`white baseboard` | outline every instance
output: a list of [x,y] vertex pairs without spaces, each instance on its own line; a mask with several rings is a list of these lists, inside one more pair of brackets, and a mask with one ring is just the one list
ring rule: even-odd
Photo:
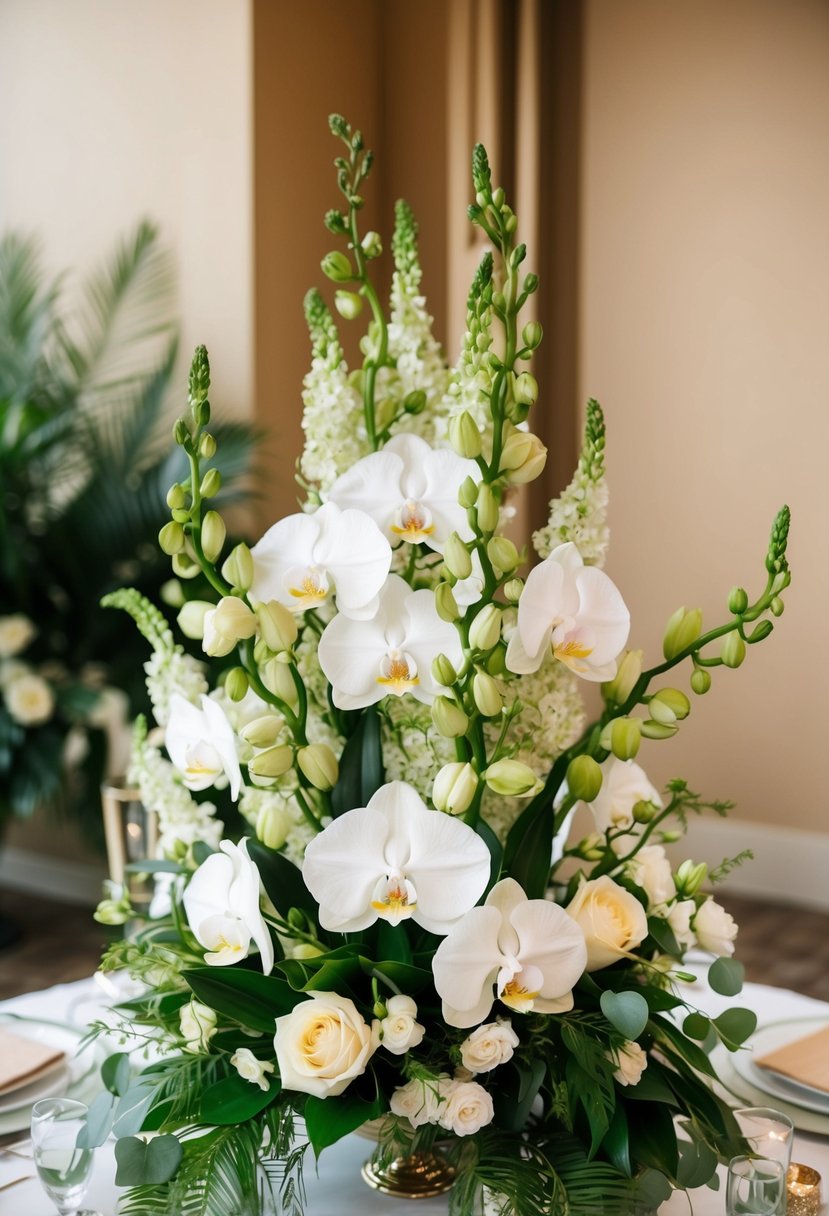
[[725,858],[731,858],[750,848],[755,857],[733,871],[717,888],[731,893],[829,910],[829,834],[814,832],[734,819],[702,818],[690,817],[688,835],[667,850],[675,864],[687,856],[715,867]]
[[69,860],[10,846],[0,850],[0,886],[15,890],[37,894],[68,903],[95,907],[102,897],[102,883],[106,876],[105,866]]

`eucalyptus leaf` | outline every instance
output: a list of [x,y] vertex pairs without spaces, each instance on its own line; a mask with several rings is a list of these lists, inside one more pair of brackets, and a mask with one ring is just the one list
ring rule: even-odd
[[98,1095],[89,1106],[84,1123],[78,1134],[76,1143],[78,1148],[89,1149],[98,1147],[104,1144],[111,1131],[115,1104],[115,1096],[110,1092],[103,1092]]
[[677,1174],[677,1180],[682,1188],[691,1189],[707,1185],[716,1173],[717,1165],[717,1156],[705,1142],[697,1138],[691,1141],[679,1141],[680,1158]]
[[696,1012],[691,1012],[685,1019],[683,1023],[683,1030],[686,1035],[695,1040],[702,1042],[707,1038],[711,1027],[710,1019],[702,1013]]
[[709,969],[707,979],[710,987],[719,994],[727,996],[736,996],[742,991],[745,975],[745,967],[735,959],[721,957],[717,959]]
[[165,1184],[174,1176],[182,1158],[182,1146],[175,1136],[167,1134],[155,1137],[147,1142],[137,1137],[127,1137],[118,1140],[115,1146],[117,1169],[115,1181],[117,1187],[127,1187]]
[[116,1096],[122,1096],[129,1087],[132,1070],[128,1053],[121,1052],[111,1055],[106,1059],[101,1067],[101,1076],[106,1089]]
[[156,1093],[156,1085],[139,1081],[128,1090],[119,1100],[115,1114],[112,1130],[116,1138],[132,1136],[143,1129],[145,1119],[153,1103]]
[[751,1010],[735,1007],[727,1010],[712,1021],[721,1040],[729,1050],[736,1050],[756,1031],[757,1021],[757,1015]]
[[600,1007],[605,1016],[614,1027],[629,1040],[635,1040],[644,1031],[650,1016],[649,1006],[645,998],[638,992],[630,990],[620,992],[604,991],[600,999]]

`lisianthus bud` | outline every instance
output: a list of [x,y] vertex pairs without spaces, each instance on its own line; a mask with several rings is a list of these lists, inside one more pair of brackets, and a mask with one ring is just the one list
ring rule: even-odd
[[284,727],[283,719],[275,714],[266,714],[244,725],[239,732],[240,736],[254,748],[269,748],[275,745]]
[[503,796],[529,796],[539,792],[543,785],[529,767],[522,762],[512,759],[501,759],[490,766],[483,775],[486,783],[494,792]]
[[568,765],[566,776],[567,785],[570,792],[575,798],[588,803],[593,801],[601,790],[602,782],[602,774],[600,766],[593,757],[586,755],[578,755]]
[[470,806],[477,790],[479,779],[471,764],[462,762],[454,762],[443,766],[435,778],[432,794],[432,801],[437,810],[453,814],[463,814]]
[[257,776],[267,778],[277,778],[287,772],[293,764],[293,752],[291,747],[287,745],[279,745],[262,752],[255,756],[249,763],[248,767],[250,772]]
[[622,658],[618,663],[616,675],[614,679],[601,685],[602,694],[606,701],[621,705],[627,701],[642,673],[644,651],[640,650],[625,651]]
[[224,522],[218,512],[210,510],[206,513],[202,521],[201,536],[202,548],[207,561],[212,562],[218,558],[224,545],[226,537],[226,530]]
[[258,625],[257,618],[252,609],[239,597],[227,596],[221,599],[216,607],[212,622],[213,628],[225,638],[235,641],[250,638],[256,633]]
[[359,294],[343,290],[338,290],[335,294],[335,306],[338,312],[347,320],[355,320],[360,314],[363,307],[363,299]]
[[243,542],[236,545],[222,566],[222,575],[232,587],[242,591],[248,591],[252,585],[254,570],[252,555],[248,546]]
[[743,613],[748,606],[748,596],[746,590],[738,586],[732,589],[728,598],[728,611],[736,615]]
[[697,667],[693,672],[690,678],[690,684],[693,691],[698,695],[703,695],[711,688],[711,677],[708,671]]
[[679,728],[676,724],[666,724],[650,719],[641,722],[640,728],[642,736],[654,740],[664,740],[672,737],[678,732]]
[[477,501],[479,488],[478,484],[471,476],[467,476],[461,484],[458,494],[458,501],[461,506],[468,510],[475,506]]
[[258,603],[255,610],[262,636],[270,649],[275,652],[289,651],[296,641],[298,634],[298,626],[293,613],[287,608],[276,600]]
[[468,549],[456,532],[452,532],[446,540],[443,556],[444,564],[452,576],[460,581],[467,578],[472,574],[472,563]]
[[453,665],[446,655],[440,654],[432,661],[431,668],[431,673],[434,679],[437,683],[450,688],[457,681],[457,673]]
[[435,589],[435,607],[440,619],[450,623],[460,618],[460,612],[451,587],[447,582],[440,582]]
[[182,525],[174,521],[170,521],[162,527],[158,535],[159,546],[165,554],[172,556],[181,552],[185,544],[185,534]]
[[736,668],[740,666],[745,658],[746,650],[745,643],[738,633],[734,632],[729,634],[724,638],[721,649],[721,657],[724,665],[730,668]]
[[222,484],[222,476],[220,470],[216,468],[212,468],[205,473],[200,486],[200,492],[203,498],[209,498],[215,496],[221,488]]
[[687,648],[699,637],[702,627],[702,612],[698,609],[687,610],[683,607],[676,610],[669,619],[663,640],[663,652],[666,659],[671,660]]
[[298,701],[298,693],[289,666],[275,659],[271,659],[260,668],[260,675],[267,689],[292,708]]
[[297,756],[297,761],[301,770],[312,786],[323,791],[329,790],[336,784],[339,773],[338,762],[331,748],[324,744],[313,744],[299,749]]
[[502,572],[508,572],[512,570],[518,565],[519,559],[518,550],[512,541],[503,536],[492,536],[487,545],[487,554],[493,565]]
[[187,495],[184,489],[180,484],[177,483],[170,487],[166,496],[167,505],[172,509],[181,509],[185,508],[187,501]]
[[371,260],[381,255],[382,251],[382,241],[380,236],[376,231],[370,230],[364,236],[361,243],[362,250],[367,259]]
[[466,732],[469,720],[465,712],[455,701],[445,696],[438,696],[432,706],[432,717],[437,729],[443,737],[453,738],[463,736]]
[[478,710],[484,717],[493,717],[500,714],[503,704],[497,684],[493,677],[482,670],[477,670],[473,678],[472,685],[473,699]]
[[498,502],[489,484],[481,484],[478,489],[477,502],[477,520],[480,530],[484,533],[494,532],[498,525],[499,515],[499,507]]
[[449,436],[451,445],[459,456],[473,459],[480,455],[482,449],[480,432],[477,424],[470,413],[465,410],[452,418],[449,425]]
[[184,636],[194,640],[201,640],[204,635],[204,620],[206,613],[214,608],[213,604],[207,601],[197,600],[191,600],[185,602],[177,616],[177,622]]
[[674,688],[661,689],[649,699],[648,706],[648,712],[653,720],[670,725],[687,717],[690,712],[690,702],[686,695],[679,690]]
[[524,588],[524,581],[519,578],[515,578],[508,581],[503,588],[506,599],[511,603],[517,603],[519,600]]
[[225,677],[224,688],[227,695],[231,701],[236,702],[243,700],[249,689],[249,682],[247,674],[244,668],[237,666],[229,671]]
[[687,858],[678,868],[675,875],[675,883],[678,892],[688,899],[693,896],[700,890],[708,875],[708,866],[704,863],[695,863]]
[[542,324],[537,321],[531,321],[524,326],[522,332],[522,339],[524,346],[532,350],[537,348],[541,343],[543,336]]
[[321,268],[326,277],[335,282],[345,282],[355,278],[352,266],[348,258],[341,251],[331,251],[322,259]]
[[532,406],[538,398],[538,384],[536,379],[530,372],[523,372],[517,376],[514,385],[514,398],[517,403],[521,405]]
[[494,604],[487,604],[475,617],[470,625],[469,636],[469,644],[472,649],[484,651],[490,650],[498,643],[501,633],[501,610]]
[[199,455],[205,459],[212,459],[216,452],[217,448],[215,437],[208,432],[204,432],[199,441]]

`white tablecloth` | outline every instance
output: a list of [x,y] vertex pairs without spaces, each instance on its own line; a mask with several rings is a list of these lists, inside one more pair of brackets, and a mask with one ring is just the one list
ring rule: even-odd
[[[310,1167],[306,1167],[307,1216],[446,1216],[446,1198],[416,1201],[393,1200],[369,1189],[360,1178],[360,1166],[369,1154],[370,1145],[358,1136],[350,1136],[322,1154],[318,1177]],[[33,993],[0,1003],[0,1010],[31,1016],[82,1023],[96,1016],[102,1000],[101,989],[90,979]],[[694,1003],[714,1016],[725,1007],[741,1003],[757,1011],[762,1023],[790,1017],[829,1016],[829,1005],[785,990],[749,984],[739,998],[721,998],[700,984],[694,994]],[[31,1162],[0,1153],[0,1216],[54,1216],[55,1210],[34,1177],[4,1190],[3,1185],[23,1175],[35,1174]],[[117,1194],[114,1184],[115,1165],[111,1141],[97,1151],[94,1171],[85,1206],[99,1209],[103,1216],[116,1216]],[[829,1200],[829,1139],[796,1133],[793,1159],[816,1167],[824,1179],[824,1198]],[[704,1188],[693,1192],[694,1216],[721,1216],[724,1211],[724,1191],[714,1192]],[[667,1216],[688,1216],[688,1198],[677,1192],[661,1211]]]

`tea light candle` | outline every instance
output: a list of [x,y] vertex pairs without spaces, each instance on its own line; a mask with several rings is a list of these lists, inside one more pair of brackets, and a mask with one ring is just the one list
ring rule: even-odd
[[798,1163],[791,1163],[787,1173],[787,1216],[817,1216],[821,1206],[821,1176],[814,1168]]

